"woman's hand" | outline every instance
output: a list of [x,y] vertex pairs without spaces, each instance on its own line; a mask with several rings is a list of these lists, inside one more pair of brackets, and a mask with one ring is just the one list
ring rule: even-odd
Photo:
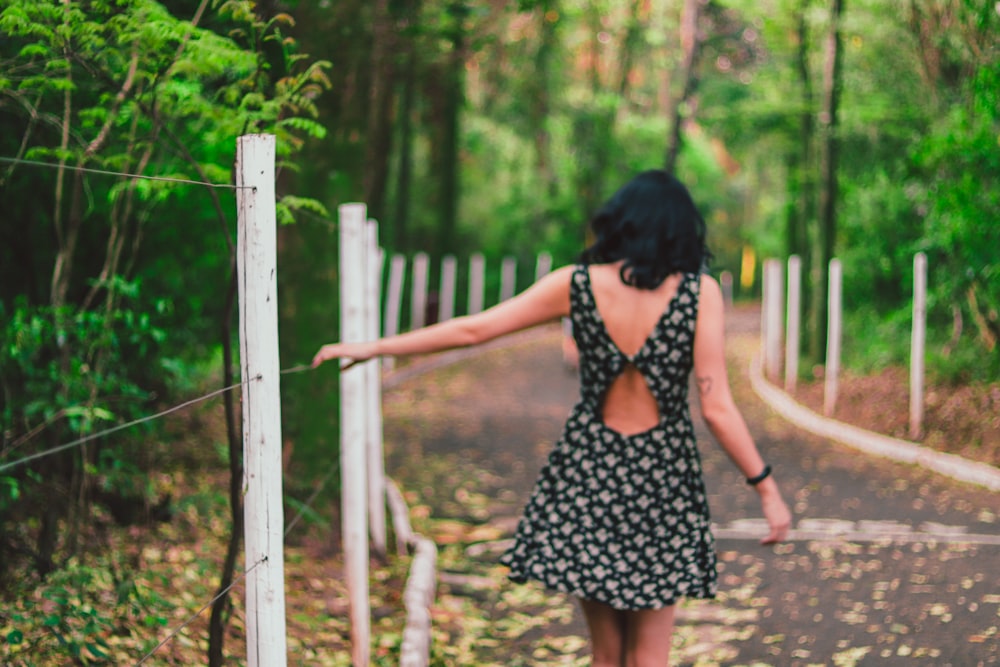
[[364,343],[335,343],[323,345],[315,355],[312,362],[312,366],[314,369],[326,361],[334,359],[347,359],[351,362],[344,367],[370,359],[377,354],[375,342],[366,342]]
[[760,541],[764,545],[780,542],[786,539],[790,528],[792,516],[790,511],[772,480],[764,480],[771,483],[769,487],[760,489],[763,512],[770,528],[769,534]]

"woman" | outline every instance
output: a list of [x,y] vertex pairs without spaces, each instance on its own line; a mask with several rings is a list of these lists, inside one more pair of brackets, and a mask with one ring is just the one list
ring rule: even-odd
[[723,298],[717,282],[701,272],[710,257],[705,241],[705,225],[684,185],[664,171],[647,171],[632,179],[604,205],[591,222],[596,241],[582,253],[579,264],[554,271],[522,294],[480,314],[459,318],[420,330],[369,343],[324,345],[312,365],[336,358],[361,361],[378,355],[406,355],[471,345],[567,316],[578,348],[581,396],[537,481],[518,528],[514,546],[501,558],[514,582],[532,579],[579,598],[590,629],[594,667],[668,665],[676,602],[682,597],[711,598],[716,592],[716,564],[705,490],[687,402],[690,373],[694,370],[703,417],[715,437],[760,496],[770,530],[763,544],[784,540],[792,517],[730,394],[723,351]]

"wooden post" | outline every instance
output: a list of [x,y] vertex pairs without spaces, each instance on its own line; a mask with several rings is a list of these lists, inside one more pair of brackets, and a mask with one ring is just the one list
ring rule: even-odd
[[474,253],[470,259],[469,292],[468,299],[469,303],[468,308],[468,314],[475,314],[482,311],[484,306],[485,274],[485,259],[483,255],[479,253]]
[[[368,524],[365,431],[366,418],[365,399],[366,374],[364,364],[342,372],[340,378],[342,535],[345,574],[350,602],[352,661],[353,667],[367,667],[370,659],[370,629]],[[345,342],[362,342],[366,337],[365,302],[366,275],[364,262],[366,206],[357,203],[340,205],[339,210],[340,250],[340,302],[341,340]]]
[[761,372],[766,376],[765,370],[767,367],[767,348],[768,334],[767,330],[769,309],[768,304],[768,281],[766,280],[767,272],[765,268],[761,288],[760,327],[760,351],[759,355]]
[[780,375],[781,363],[783,296],[783,279],[781,262],[776,259],[767,259],[764,264],[764,287],[767,295],[765,316],[766,320],[765,361],[765,371],[771,381],[776,381]]
[[[383,332],[386,337],[399,333],[403,288],[406,260],[402,254],[395,254],[391,259],[386,297]],[[391,370],[395,364],[395,359],[391,357],[382,359],[383,367]]]
[[842,314],[842,269],[840,260],[835,258],[829,263],[828,329],[824,392],[824,414],[829,417],[834,414],[837,397],[841,350]]
[[722,292],[725,306],[733,306],[733,274],[729,271],[722,271],[719,278],[720,285]]
[[441,273],[438,321],[442,322],[454,318],[454,311],[457,275],[457,259],[452,255],[446,255],[442,260]]
[[506,257],[502,259],[501,276],[501,281],[499,299],[500,303],[514,296],[516,288],[516,258],[512,257]]
[[923,433],[924,399],[924,380],[927,282],[927,256],[919,251],[914,257],[914,283],[910,372],[910,406],[909,435],[911,439],[918,439]]
[[247,664],[251,667],[280,667],[287,664],[283,553],[282,441],[281,436],[276,258],[275,159],[276,141],[274,135],[244,135],[237,140],[238,273],[243,430],[245,543],[246,607]]
[[544,251],[538,254],[536,262],[535,280],[536,282],[546,275],[551,272],[552,266],[552,257],[550,253],[546,251]]
[[785,350],[785,391],[794,392],[797,385],[800,345],[801,301],[801,258],[795,254],[788,258],[787,271],[787,304]]
[[[381,358],[375,358],[365,362],[366,378],[366,425],[365,434],[367,458],[369,527],[373,552],[381,559],[385,559],[387,548],[385,476],[382,419],[381,384]],[[378,340],[380,331],[382,253],[378,244],[378,222],[369,219],[366,226],[366,246],[365,250],[366,274],[365,306],[366,320],[366,340]]]
[[424,327],[426,322],[426,313],[428,293],[428,270],[429,258],[426,253],[420,252],[415,255],[413,262],[413,269],[411,301],[411,320],[410,329],[415,330]]

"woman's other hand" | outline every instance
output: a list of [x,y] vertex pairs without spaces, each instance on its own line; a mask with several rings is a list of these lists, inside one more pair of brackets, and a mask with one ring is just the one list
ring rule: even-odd
[[774,481],[770,479],[759,485],[764,488],[759,488],[763,512],[770,528],[769,534],[761,540],[761,544],[767,545],[784,541],[787,537],[790,529],[792,516]]

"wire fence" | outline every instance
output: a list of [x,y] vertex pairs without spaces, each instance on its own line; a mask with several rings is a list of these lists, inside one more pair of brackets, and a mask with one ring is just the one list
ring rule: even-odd
[[260,375],[249,380],[237,383],[212,391],[206,394],[179,404],[154,414],[134,420],[91,434],[52,448],[23,457],[14,461],[0,464],[0,473],[10,470],[26,463],[68,450],[94,440],[144,423],[150,422],[232,390],[249,382],[261,379]]
[[15,166],[20,165],[67,170],[98,175],[104,175],[181,184],[196,185],[205,187],[238,190],[239,189],[252,189],[252,186],[240,186],[233,184],[221,184],[183,178],[119,172],[82,166],[6,157],[0,156],[0,163],[10,164]]
[[[78,447],[86,443],[166,416],[218,396],[255,381],[263,379],[260,374],[180,403],[158,412],[81,437],[57,446],[10,461],[0,463],[0,473],[12,470],[28,463]],[[20,165],[34,167],[66,170],[99,175],[120,177],[233,190],[253,189],[253,186],[240,186],[229,183],[216,183],[175,177],[119,172],[74,165],[0,156],[0,163],[8,164],[12,167]],[[233,582],[217,593],[182,623],[171,630],[158,644],[135,663],[136,667],[143,664],[217,601],[228,593],[258,567],[269,559],[265,555],[235,578]],[[334,465],[315,487],[305,502],[300,504],[298,511],[286,527],[284,537],[288,536],[291,531],[310,510],[314,502],[338,469]],[[15,441],[7,452],[28,442],[66,412],[60,411]],[[280,370],[280,375],[301,373],[313,369],[310,365],[303,364]],[[309,217],[335,228],[335,222],[306,210],[298,210]]]

